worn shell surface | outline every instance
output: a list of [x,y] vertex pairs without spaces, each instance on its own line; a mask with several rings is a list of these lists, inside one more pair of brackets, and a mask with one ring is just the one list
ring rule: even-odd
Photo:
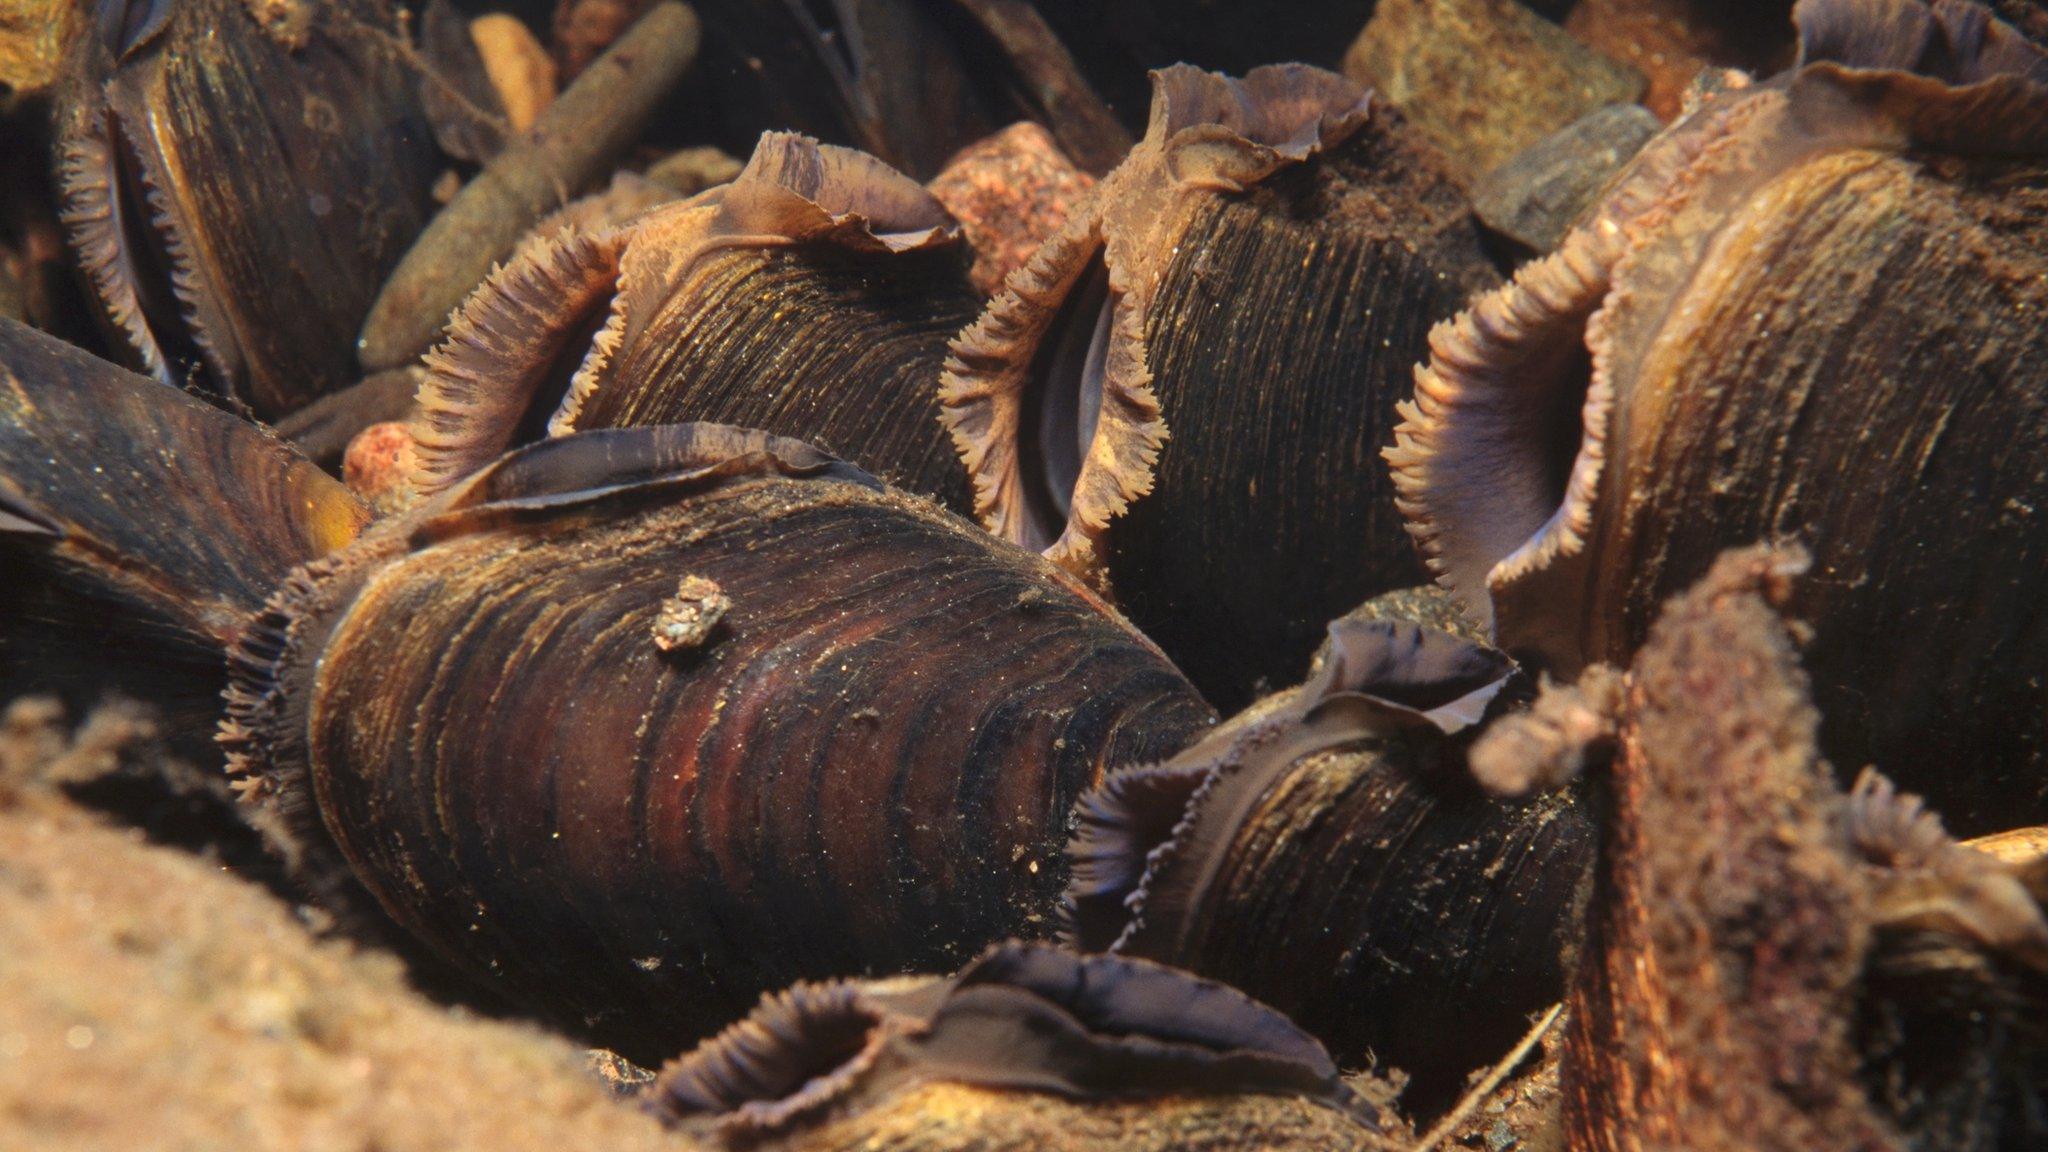
[[819,442],[893,482],[966,510],[968,485],[940,427],[933,391],[948,339],[977,308],[952,219],[921,187],[866,155],[783,133],[769,133],[735,181],[617,228],[540,236],[470,297],[452,321],[449,341],[431,353],[414,423],[421,469],[414,485],[422,495],[441,491],[515,444],[576,430],[693,421],[727,422]]
[[382,522],[347,553],[299,573],[237,654],[224,739],[260,797],[340,856],[394,919],[492,987],[644,1062],[671,1055],[792,980],[856,972],[947,971],[996,938],[1052,932],[1072,801],[1112,766],[1176,749],[1212,719],[1207,707],[1157,650],[1051,565],[807,446],[752,432],[698,425],[579,433],[518,451],[407,515]]
[[1586,944],[1573,985],[1562,1078],[1567,1146],[1601,1152],[1682,1146],[1697,1149],[1995,1149],[2039,1146],[2044,1079],[2042,1022],[2048,985],[2048,927],[2039,879],[1951,840],[1933,815],[1868,771],[1846,796],[1818,752],[1819,724],[1782,610],[1804,560],[1763,548],[1728,554],[1697,587],[1669,605],[1630,670]]
[[342,547],[367,523],[368,512],[348,491],[284,445],[234,417],[10,320],[0,319],[0,589],[0,699],[25,691],[63,690],[82,706],[110,688],[163,708],[168,732],[203,732],[216,720],[226,673],[221,654],[292,568]]
[[1797,612],[1818,634],[1808,655],[1830,758],[1846,769],[1874,762],[1935,802],[1961,831],[2039,820],[2048,809],[2048,583],[2048,168],[2048,58],[1972,4],[1894,0],[1861,6],[1809,0],[1797,9],[1805,49],[1801,66],[1769,83],[1721,92],[1645,149],[1605,203],[1551,255],[1432,336],[1432,356],[1389,456],[1413,532],[1444,581],[1516,654],[1565,677],[1589,661],[1624,662],[1644,637],[1657,604],[1703,574],[1720,549],[1762,538],[1797,538],[1814,550],[1815,576],[1799,585]]
[[1372,594],[1422,579],[1376,459],[1429,325],[1491,279],[1464,204],[1432,156],[1349,80],[1294,64],[1257,69],[1240,81],[1182,66],[1157,72],[1149,133],[957,342],[942,385],[946,419],[974,478],[976,510],[999,536],[1037,549],[1116,594],[1118,601],[1222,707],[1246,703],[1257,680],[1285,683],[1314,649],[1324,623]]
[[1510,672],[1499,653],[1436,630],[1390,620],[1347,619],[1331,625],[1329,645],[1309,683],[1255,706],[1164,764],[1121,770],[1083,798],[1068,901],[1077,944],[1170,963],[1242,988],[1302,1022],[1346,1061],[1374,1060],[1408,1073],[1417,1107],[1443,1103],[1472,1069],[1500,1057],[1526,1028],[1525,1015],[1560,999],[1573,900],[1593,851],[1594,822],[1577,792],[1557,791],[1528,802],[1500,802],[1483,795],[1463,773],[1463,742],[1447,735],[1476,721]]
[[1345,1084],[1321,1046],[1278,1013],[1232,989],[1142,960],[1073,954],[1045,946],[1010,943],[994,948],[953,977],[799,985],[768,997],[749,1017],[670,1065],[648,1092],[648,1106],[682,1131],[725,1147],[790,1149],[862,1148],[899,1150],[1289,1147],[1382,1148],[1380,1114]]
[[272,419],[357,379],[354,337],[374,292],[432,211],[431,184],[444,165],[420,98],[423,73],[383,0],[290,0],[260,5],[227,0],[98,0],[75,44],[57,100],[59,175],[70,242],[115,336],[135,365],[167,382],[183,384],[195,370],[206,389]]

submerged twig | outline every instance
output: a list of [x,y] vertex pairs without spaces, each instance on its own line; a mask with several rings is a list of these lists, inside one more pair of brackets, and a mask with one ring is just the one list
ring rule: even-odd
[[536,221],[606,174],[637,138],[653,110],[694,61],[702,38],[695,11],[675,0],[655,6],[555,100],[531,131],[510,141],[431,222],[380,292],[362,329],[358,353],[366,373],[396,367],[421,355],[442,331],[449,314]]

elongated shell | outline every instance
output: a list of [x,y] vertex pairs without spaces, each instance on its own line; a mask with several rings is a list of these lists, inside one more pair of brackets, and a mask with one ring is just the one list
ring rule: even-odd
[[11,320],[0,319],[0,615],[0,700],[26,690],[63,691],[81,706],[110,688],[160,707],[172,734],[206,732],[217,718],[227,649],[290,570],[347,544],[367,521],[369,512],[342,487],[284,445],[243,421]]
[[1220,705],[1243,704],[1258,679],[1285,682],[1314,649],[1324,623],[1374,593],[1422,582],[1376,458],[1429,325],[1491,279],[1465,206],[1431,154],[1348,80],[1304,65],[1258,68],[1240,81],[1178,65],[1155,74],[1151,124],[1145,139],[1100,185],[1092,201],[1009,280],[1006,290],[956,343],[942,386],[947,422],[974,478],[976,509],[993,530],[1114,591],[1120,603]]
[[1973,4],[1893,0],[1861,5],[1809,0],[1798,8],[1805,59],[1769,84],[1725,91],[1647,147],[1605,203],[1551,255],[1433,335],[1433,354],[1389,457],[1415,535],[1443,580],[1518,655],[1564,677],[1591,660],[1623,663],[1642,641],[1657,605],[1703,574],[1720,549],[1762,538],[1798,538],[1814,551],[1815,577],[1800,584],[1795,612],[1818,632],[1808,656],[1830,757],[1844,768],[1875,762],[1936,802],[1960,830],[2039,820],[2048,812],[2048,609],[2048,215],[2048,58]]
[[933,389],[947,340],[977,307],[952,219],[922,188],[867,155],[784,133],[768,133],[737,180],[618,228],[539,237],[473,294],[452,321],[449,340],[430,354],[414,423],[420,469],[412,485],[423,495],[438,493],[515,444],[571,431],[693,421],[741,424],[825,444],[892,481],[966,510],[966,481],[940,427]]
[[1119,771],[1083,798],[1068,899],[1076,943],[1172,964],[1239,987],[1301,1021],[1345,1061],[1372,1059],[1413,1076],[1410,1100],[1441,1106],[1470,1070],[1500,1057],[1526,1028],[1526,1015],[1560,998],[1572,903],[1593,849],[1593,823],[1576,793],[1560,790],[1529,802],[1503,803],[1482,795],[1463,773],[1463,743],[1446,734],[1476,721],[1509,672],[1500,654],[1442,632],[1389,620],[1348,619],[1330,626],[1330,643],[1309,683],[1255,706],[1164,764]]
[[857,1147],[895,1152],[939,1152],[946,1149],[1125,1149],[1205,1147],[1382,1148],[1380,1115],[1344,1083],[1323,1048],[1281,1015],[1236,991],[1162,966],[1120,957],[1084,957],[1037,944],[995,947],[952,978],[798,985],[765,999],[749,1017],[670,1065],[648,1092],[648,1106],[683,1132],[724,1147],[793,1150]]
[[144,372],[181,385],[195,368],[207,390],[248,405],[260,417],[275,418],[357,379],[354,339],[371,298],[432,210],[430,186],[444,165],[419,98],[423,76],[383,0],[282,0],[264,5],[222,0],[99,0],[75,46],[57,102],[60,188],[72,247],[123,349]]
[[240,647],[223,738],[263,799],[336,847],[392,918],[490,986],[644,1062],[672,1054],[790,981],[845,972],[947,971],[996,938],[1052,932],[1070,805],[1111,766],[1176,749],[1211,719],[1207,707],[1157,650],[1051,566],[803,444],[713,425],[584,432],[518,451],[408,515],[384,522],[342,557],[302,570],[273,602],[267,628]]
[[1566,1147],[1599,1152],[1680,1146],[1699,1149],[1995,1149],[2037,1145],[2048,971],[2048,930],[2036,879],[1950,839],[1935,816],[1870,771],[1845,795],[1818,753],[1819,723],[1782,610],[1802,576],[1804,558],[1757,547],[1727,554],[1696,587],[1667,606],[1630,671],[1588,932],[1573,985],[1562,1075]]

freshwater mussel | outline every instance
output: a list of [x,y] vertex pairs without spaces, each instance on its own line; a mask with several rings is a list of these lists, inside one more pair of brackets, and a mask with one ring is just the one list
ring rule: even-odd
[[976,510],[997,535],[1038,550],[1105,589],[1224,708],[1246,704],[1258,682],[1287,683],[1316,645],[1323,624],[1371,595],[1423,580],[1376,459],[1430,325],[1493,280],[1464,202],[1432,153],[1354,84],[1331,73],[1300,65],[1263,67],[1238,80],[1179,66],[1156,73],[1149,131],[1069,224],[1045,243],[955,346],[942,387],[947,421],[974,479]]
[[[371,525],[346,491],[255,430],[8,321],[7,556],[73,591],[54,610],[96,609],[70,627],[112,629],[142,662],[173,644],[204,688],[219,679],[194,652],[226,649],[230,681],[220,739],[249,799],[287,830],[283,846],[320,892],[364,888],[393,920],[490,988],[642,1059],[659,1058],[743,1013],[761,993],[803,977],[951,969],[996,938],[1053,934],[1071,802],[1114,765],[1168,755],[1214,719],[1208,707],[1158,651],[1069,576],[952,515],[799,442],[707,424],[612,430],[560,437],[507,456],[410,512]],[[80,381],[94,401],[154,429],[118,467],[83,472],[65,419]],[[10,613],[0,636],[10,649],[52,623]],[[122,519],[118,510],[148,497],[162,514]]]
[[1796,68],[1766,83],[1728,85],[1649,145],[1562,246],[1432,335],[1432,356],[1389,456],[1415,536],[1444,582],[1510,652],[1567,679],[1589,662],[1626,663],[1664,600],[1701,576],[1720,550],[1759,539],[1794,537],[1813,549],[1814,575],[1797,586],[1795,614],[1817,632],[1807,655],[1831,760],[1848,771],[1873,762],[1934,802],[1958,830],[1976,833],[2048,814],[2048,610],[2048,326],[2048,56],[1976,5],[1955,0],[1806,1],[1796,8],[1803,53]]
[[[55,97],[60,194],[70,242],[115,344],[132,365],[170,384],[198,381],[205,390],[270,420],[355,381],[355,334],[377,288],[432,212],[431,187],[450,161],[437,143],[425,88],[437,79],[404,37],[396,11],[382,0],[96,0],[73,43]],[[454,127],[466,105],[450,99],[442,122]]]
[[1164,763],[1123,768],[1082,799],[1066,907],[1076,944],[1169,963],[1232,984],[1292,1015],[1350,1064],[1374,1058],[1409,1075],[1411,1107],[1439,1107],[1472,1069],[1499,1057],[1525,1029],[1524,1016],[1560,999],[1564,956],[1575,931],[1575,899],[1592,857],[1594,821],[1578,790],[1561,789],[1510,804],[1485,795],[1464,770],[1471,729],[1510,682],[1512,668],[1503,655],[1464,637],[1369,609],[1330,624],[1327,642],[1307,683],[1256,704]]
[[768,133],[735,181],[612,227],[566,227],[535,237],[457,310],[447,341],[430,353],[411,426],[417,469],[396,478],[397,502],[441,491],[515,444],[578,430],[705,420],[754,427],[831,446],[880,476],[966,511],[968,487],[939,423],[934,386],[949,338],[978,308],[954,221],[923,188],[866,154],[785,133]]
[[1868,769],[1846,793],[1819,752],[1819,723],[1785,611],[1809,561],[1798,551],[1758,547],[1726,553],[1697,586],[1665,607],[1613,704],[1617,736],[1600,782],[1609,802],[1588,927],[1573,983],[1562,1068],[1564,1138],[1573,1149],[1955,1149],[2035,1148],[2047,1134],[2048,1038],[2040,1024],[2048,1003],[2048,873],[1955,843],[1933,813]]
[[183,750],[203,749],[227,679],[222,655],[252,613],[293,568],[348,544],[369,520],[369,510],[315,467],[241,419],[173,389],[153,385],[13,320],[0,319],[0,585],[7,589],[0,621],[0,696],[62,690],[80,710],[108,689],[154,704]]
[[1145,961],[1074,954],[1043,945],[1009,944],[992,949],[954,976],[802,984],[766,998],[752,1014],[670,1065],[647,1092],[648,1106],[679,1130],[725,1147],[790,1150],[858,1147],[893,1152],[940,1152],[947,1149],[1155,1149],[1198,1147],[1384,1148],[1389,1128],[1380,1110],[1345,1083],[1323,1048],[1279,1013],[1229,988]]

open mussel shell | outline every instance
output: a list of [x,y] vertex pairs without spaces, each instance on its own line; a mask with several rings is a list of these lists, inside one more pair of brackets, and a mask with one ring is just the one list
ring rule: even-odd
[[671,1055],[792,980],[855,972],[948,971],[995,939],[1053,932],[1072,801],[1114,765],[1166,755],[1211,722],[1210,709],[1158,651],[1084,589],[1039,558],[804,444],[709,424],[583,432],[519,450],[406,515],[382,521],[349,550],[297,572],[237,650],[222,738],[256,794],[312,841],[331,844],[391,917],[491,987],[643,1062]]
[[181,386],[195,371],[204,388],[272,419],[357,379],[354,337],[373,295],[432,211],[431,184],[445,164],[420,101],[422,71],[383,0],[290,0],[262,5],[229,0],[97,0],[74,46],[57,97],[59,181],[71,244],[116,340],[136,367]]
[[1526,1029],[1526,1015],[1560,999],[1574,898],[1592,855],[1595,825],[1578,793],[1567,788],[1513,803],[1482,794],[1464,771],[1465,738],[1452,735],[1477,721],[1511,674],[1504,656],[1471,641],[1404,621],[1353,617],[1332,624],[1319,665],[1306,684],[1262,702],[1163,764],[1124,769],[1083,797],[1068,904],[1076,944],[1172,964],[1243,989],[1300,1021],[1346,1062],[1376,1061],[1409,1074],[1417,1108],[1443,1105],[1471,1070],[1499,1058]]
[[1562,1072],[1566,1147],[1599,1151],[1659,1147],[1774,1149],[1995,1149],[2039,1146],[2048,1067],[2048,930],[2040,872],[1955,843],[1923,805],[1867,770],[1846,795],[1819,753],[1819,722],[1783,610],[1807,575],[1799,554],[1757,548],[1728,553],[1695,588],[1668,604],[1628,673],[1615,760],[1599,780],[1610,800],[1580,965],[1574,980]]
[[2048,515],[2048,130],[2048,57],[1971,3],[1805,1],[1798,8],[1803,61],[1775,81],[1721,91],[1643,150],[1605,201],[1558,249],[1438,332],[1390,459],[1413,532],[1444,581],[1517,657],[1565,678],[1589,662],[1623,663],[1643,640],[1658,604],[1704,574],[1719,550],[1763,538],[1797,538],[1813,550],[1814,576],[1798,585],[1796,614],[1817,633],[1807,655],[1830,757],[1846,770],[1873,762],[1937,804],[1956,828],[1973,833],[2048,815]]
[[11,320],[0,319],[0,589],[0,700],[24,691],[60,691],[78,708],[113,690],[160,707],[170,733],[205,732],[216,721],[226,676],[222,654],[291,569],[345,545],[368,520],[368,510],[315,466],[250,424]]
[[471,296],[452,321],[448,340],[429,355],[414,422],[419,470],[409,484],[419,496],[440,492],[513,445],[572,431],[694,421],[740,424],[824,444],[892,482],[966,511],[968,486],[939,421],[934,388],[949,338],[978,308],[954,222],[923,188],[865,154],[782,133],[768,133],[736,180],[681,203],[655,209],[620,227],[587,232],[572,228],[537,237]]
[[1493,280],[1465,205],[1435,157],[1353,83],[1325,71],[1292,65],[1258,68],[1240,81],[1182,66],[1157,73],[1148,135],[1100,184],[1093,199],[1025,265],[956,345],[942,385],[946,419],[974,478],[976,510],[999,536],[1038,550],[1101,586],[1223,707],[1246,703],[1258,681],[1286,682],[1314,649],[1324,623],[1370,595],[1423,580],[1376,459],[1430,325]]
[[1046,946],[1009,943],[993,948],[952,977],[801,984],[765,998],[750,1016],[667,1067],[644,1097],[650,1109],[680,1131],[719,1147],[788,1150],[862,1148],[891,1152],[1010,1149],[1130,1149],[1288,1147],[1337,1149],[1386,1147],[1380,1112],[1343,1082],[1322,1046],[1277,1012],[1227,987],[1139,959],[1078,955]]

